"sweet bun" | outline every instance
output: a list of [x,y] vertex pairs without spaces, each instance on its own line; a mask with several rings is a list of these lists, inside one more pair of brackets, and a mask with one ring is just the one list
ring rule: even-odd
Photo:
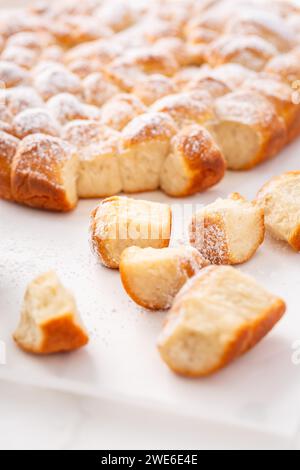
[[300,135],[300,109],[299,105],[293,103],[291,90],[290,86],[273,75],[264,74],[262,75],[247,81],[243,85],[243,89],[247,89],[262,94],[271,101],[280,117],[282,117],[285,123],[287,131],[287,141],[290,142]]
[[36,279],[28,286],[23,303],[21,317],[18,327],[14,334],[14,339],[20,348],[27,352],[39,355],[45,355],[76,350],[86,345],[89,340],[88,334],[84,327],[76,307],[75,299],[71,293],[65,289],[54,272],[50,272],[40,276]]
[[1,130],[0,133],[0,198],[9,200],[13,199],[11,192],[11,170],[13,159],[17,151],[19,143],[19,140],[13,136]]
[[163,165],[170,149],[170,142],[172,137],[176,132],[176,127],[171,117],[166,114],[153,112],[144,114],[137,117],[126,126],[122,133],[120,149],[120,156],[119,160],[123,190],[127,193],[133,193],[158,189],[160,185],[160,176]]
[[224,266],[211,266],[203,269],[184,286],[175,299],[164,329],[159,339],[158,346],[163,361],[176,373],[190,377],[203,377],[217,372],[251,349],[268,334],[285,313],[286,307],[284,301],[269,293],[254,279],[232,267]]
[[99,121],[85,120],[79,120],[71,122],[65,126],[62,135],[64,139],[76,146],[79,159],[78,194],[80,198],[85,198],[106,197],[117,194],[122,191],[122,185],[119,165],[118,148],[119,134],[112,129],[104,126]]
[[224,35],[219,38],[208,46],[205,53],[205,59],[207,63],[213,67],[219,66],[229,62],[237,63],[245,67],[258,72],[262,70],[270,59],[276,56],[277,52],[276,48],[270,43],[258,36],[252,35]]
[[226,199],[218,199],[213,203],[203,208],[194,215],[190,227],[190,239],[191,245],[197,249],[202,256],[212,264],[221,265],[234,265],[243,263],[247,261],[252,257],[263,242],[265,233],[264,216],[264,211],[253,203],[249,202],[237,193],[234,193]]
[[270,60],[266,65],[264,69],[266,73],[274,74],[291,86],[295,82],[299,81],[300,71],[300,55],[299,51],[292,51],[291,53],[279,55]]
[[100,72],[97,72],[87,75],[83,81],[83,92],[85,101],[90,104],[100,107],[115,95],[119,93],[120,89],[112,83]]
[[225,31],[230,34],[249,34],[258,36],[273,44],[279,52],[284,53],[296,46],[294,34],[289,27],[278,15],[270,13],[258,12],[251,11],[248,13],[240,14],[230,22]]
[[126,249],[122,254],[120,264],[120,272],[123,285],[127,293],[135,303],[143,307],[152,310],[164,310],[171,307],[173,299],[188,279],[195,275],[202,268],[208,264],[195,249],[185,246],[181,246],[177,248],[164,248],[160,249],[131,247]]
[[29,70],[37,63],[39,56],[38,52],[34,50],[25,47],[17,46],[6,46],[1,54],[1,60],[12,62],[17,65],[25,69]]
[[12,196],[15,201],[33,207],[49,210],[65,212],[71,210],[76,206],[78,198],[77,193],[78,157],[74,147],[61,139],[42,134],[35,134],[27,137],[22,141],[13,160],[11,175]]
[[172,197],[182,197],[194,194],[209,188],[221,181],[225,174],[226,164],[223,155],[210,134],[204,127],[196,125],[192,125],[185,128],[176,135],[172,140],[170,152],[163,165],[161,173],[160,182],[162,190]]
[[101,122],[105,125],[111,127],[116,130],[120,131],[133,119],[137,116],[146,112],[147,109],[143,103],[138,98],[130,94],[122,93],[114,96],[109,100],[105,103],[101,110]]
[[19,113],[13,120],[12,125],[13,132],[18,138],[22,139],[31,134],[41,133],[57,137],[60,135],[60,127],[59,123],[55,120],[48,110],[44,108],[30,108]]
[[0,89],[0,99],[1,103],[4,103],[8,111],[14,116],[25,110],[29,108],[40,108],[44,106],[44,102],[40,96],[33,87],[26,86],[19,86],[11,88],[5,89]]
[[100,111],[96,106],[88,105],[79,100],[76,96],[68,93],[61,93],[49,99],[47,103],[47,107],[50,112],[57,121],[62,125],[63,125],[70,121],[80,119],[100,119]]
[[208,92],[200,93],[187,92],[185,93],[180,93],[167,96],[154,103],[151,108],[154,112],[166,113],[170,115],[178,125],[180,127],[191,124],[191,123],[204,124],[208,121],[212,120],[214,116],[212,109],[212,102],[211,97]]
[[285,241],[296,251],[300,252],[300,198],[299,194],[300,180],[300,171],[293,171],[281,175],[272,179],[267,183],[263,187],[259,192],[256,199],[257,204],[264,210],[266,229],[275,239]]
[[218,99],[215,103],[215,109],[216,121],[209,127],[219,145],[226,159],[229,169],[238,170],[242,170],[249,169],[262,162],[274,156],[282,149],[286,142],[287,138],[287,133],[285,124],[282,118],[279,117],[274,107],[270,101],[262,95],[256,92],[246,90],[232,93]]
[[139,98],[146,106],[151,106],[152,104],[165,96],[170,95],[176,93],[177,89],[171,78],[158,74],[154,74],[145,77],[141,80],[136,83],[133,89],[133,94]]
[[25,85],[29,83],[29,73],[21,67],[16,64],[7,61],[1,60],[0,63],[0,83],[4,84],[5,88],[11,88],[16,86]]
[[148,247],[157,248],[164,248],[169,246],[172,223],[172,218],[171,209],[168,205],[116,196],[103,200],[92,213],[91,218],[91,237],[92,247],[94,252],[104,266],[118,270],[122,253],[126,248],[133,246],[144,248]]
[[77,76],[67,69],[60,64],[54,64],[48,67],[36,74],[34,78],[33,83],[35,88],[46,102],[48,100],[52,97],[61,93],[69,93],[80,97],[82,95],[82,91],[81,80]]

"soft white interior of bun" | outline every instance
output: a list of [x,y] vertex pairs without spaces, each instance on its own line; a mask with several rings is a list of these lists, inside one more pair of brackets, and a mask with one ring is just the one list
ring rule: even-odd
[[116,194],[122,191],[122,186],[119,168],[118,157],[117,155],[109,154],[100,154],[91,151],[93,157],[80,159],[78,186],[78,191],[79,197],[85,198],[106,197]]
[[138,299],[148,308],[156,308],[165,309],[170,307],[174,298],[177,293],[187,280],[188,276],[183,264],[189,265],[191,270],[195,273],[199,271],[200,267],[196,261],[197,253],[194,249],[187,247],[175,248],[155,249],[149,248],[141,249],[134,247],[128,249],[124,254],[122,260],[122,272],[129,290],[135,300]]
[[40,328],[42,324],[51,320],[51,319],[60,317],[66,314],[73,314],[77,316],[75,303],[72,296],[60,283],[55,273],[50,272],[41,276],[30,284],[27,290],[22,310],[22,314],[20,324],[15,334],[15,338],[22,344],[32,349],[37,349],[42,340],[42,332]]
[[242,169],[254,161],[259,150],[260,143],[258,134],[250,127],[239,123],[227,121],[213,124],[210,129],[222,150],[228,165],[228,169],[237,170]]
[[169,195],[174,196],[180,196],[185,194],[185,192],[188,188],[188,176],[187,172],[182,156],[177,152],[172,152],[168,156],[163,165],[160,177],[160,183],[161,189]]
[[205,269],[188,283],[175,299],[171,313],[170,321],[166,326],[160,338],[159,345],[160,351],[165,361],[173,368],[184,373],[199,374],[204,374],[219,366],[223,355],[232,341],[236,340],[241,328],[246,327],[250,328],[274,304],[275,298],[264,289],[253,279],[243,274],[231,267],[222,267],[224,266]]
[[123,188],[125,192],[136,192],[154,190],[159,188],[160,177],[161,169],[169,149],[169,142],[157,141],[149,141],[138,145],[134,145],[131,149],[127,149],[120,154],[119,159],[121,174]]
[[287,175],[283,175],[279,180],[275,180],[268,185],[263,193],[259,197],[259,203],[264,208],[265,214],[265,222],[268,230],[276,239],[288,241],[292,233],[300,224],[300,175],[295,175],[291,176]]
[[63,179],[66,196],[69,202],[71,207],[76,205],[78,199],[77,186],[78,174],[79,162],[77,154],[74,153],[65,163],[63,169]]

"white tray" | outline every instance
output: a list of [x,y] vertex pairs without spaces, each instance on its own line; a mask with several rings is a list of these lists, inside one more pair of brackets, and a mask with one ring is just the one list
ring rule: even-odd
[[[300,416],[300,370],[292,362],[292,344],[300,338],[299,283],[299,256],[285,245],[268,239],[254,258],[240,269],[253,275],[268,288],[286,299],[289,309],[285,318],[259,346],[218,375],[204,380],[189,380],[175,376],[165,367],[154,346],[165,315],[144,312],[131,302],[123,291],[118,273],[101,267],[90,251],[88,240],[89,213],[98,201],[81,202],[77,210],[69,215],[59,215],[37,211],[0,201],[0,339],[6,343],[7,364],[0,366],[0,378],[17,382],[64,390],[116,400],[124,400],[144,406],[158,407],[186,415],[240,425],[262,430],[290,435],[296,431]],[[13,343],[11,335],[19,319],[21,301],[27,284],[33,277],[50,268],[55,269],[66,285],[76,293],[80,311],[91,333],[91,344],[84,350],[72,354],[46,358],[38,358],[22,353]],[[300,143],[295,143],[275,159],[247,173],[229,173],[219,186],[203,194],[180,201],[170,199],[158,192],[138,196],[153,200],[174,203],[208,203],[233,191],[238,191],[251,199],[264,182],[283,171],[299,169]]]

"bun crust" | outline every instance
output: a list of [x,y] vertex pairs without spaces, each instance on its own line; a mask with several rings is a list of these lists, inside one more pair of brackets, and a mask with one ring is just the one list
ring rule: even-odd
[[286,309],[285,303],[277,297],[269,293],[250,277],[231,267],[215,266],[203,269],[200,273],[189,281],[178,294],[170,311],[166,325],[159,339],[158,346],[162,358],[171,369],[178,374],[190,377],[202,377],[210,375],[220,370],[251,349],[263,338],[267,335],[284,314]]
[[71,293],[64,288],[53,271],[40,276],[31,283],[27,288],[22,308],[22,312],[20,322],[14,336],[16,342],[20,348],[27,352],[39,355],[46,355],[75,350],[84,346],[88,343],[89,338],[78,313],[75,301]]
[[234,265],[243,263],[249,260],[255,253],[264,240],[265,229],[264,220],[264,213],[263,209],[258,208],[254,203],[250,203],[236,192],[227,199],[219,199],[214,203],[210,204],[194,215],[190,227],[190,242],[201,254],[206,259],[212,264],[221,265]]
[[17,151],[19,143],[18,139],[6,133],[7,132],[0,131],[0,198],[8,200],[13,200],[11,189],[11,170],[13,159]]
[[36,134],[23,139],[13,160],[11,176],[12,194],[15,201],[33,207],[49,210],[66,212],[71,210],[77,205],[77,189],[76,189],[78,169],[78,157],[74,148],[64,141],[53,137],[42,134]]

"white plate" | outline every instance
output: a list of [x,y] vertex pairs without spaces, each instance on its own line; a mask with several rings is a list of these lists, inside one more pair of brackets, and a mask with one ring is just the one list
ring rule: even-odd
[[[240,269],[253,275],[268,288],[285,298],[289,306],[287,316],[262,343],[251,352],[217,375],[204,380],[189,380],[173,375],[161,361],[155,345],[165,314],[154,314],[143,311],[131,302],[122,289],[118,273],[101,267],[90,251],[88,240],[89,213],[97,201],[81,202],[77,210],[69,215],[60,215],[37,211],[0,201],[0,339],[6,343],[7,364],[0,366],[0,377],[8,380],[102,397],[169,409],[179,413],[290,435],[296,430],[300,415],[300,370],[292,362],[292,344],[300,338],[299,283],[299,256],[283,244],[268,239],[254,258]],[[21,301],[27,284],[37,275],[51,268],[55,269],[65,283],[76,295],[80,311],[91,333],[91,344],[84,350],[72,354],[46,358],[38,358],[22,353],[13,343],[11,335],[19,319]],[[250,198],[254,197],[261,185],[271,177],[287,170],[299,169],[300,144],[296,142],[275,159],[247,173],[229,173],[219,186],[203,194],[180,201],[169,199],[159,192],[138,196],[154,200],[180,204],[208,203],[233,191],[238,191]],[[182,217],[176,213],[175,230]]]

